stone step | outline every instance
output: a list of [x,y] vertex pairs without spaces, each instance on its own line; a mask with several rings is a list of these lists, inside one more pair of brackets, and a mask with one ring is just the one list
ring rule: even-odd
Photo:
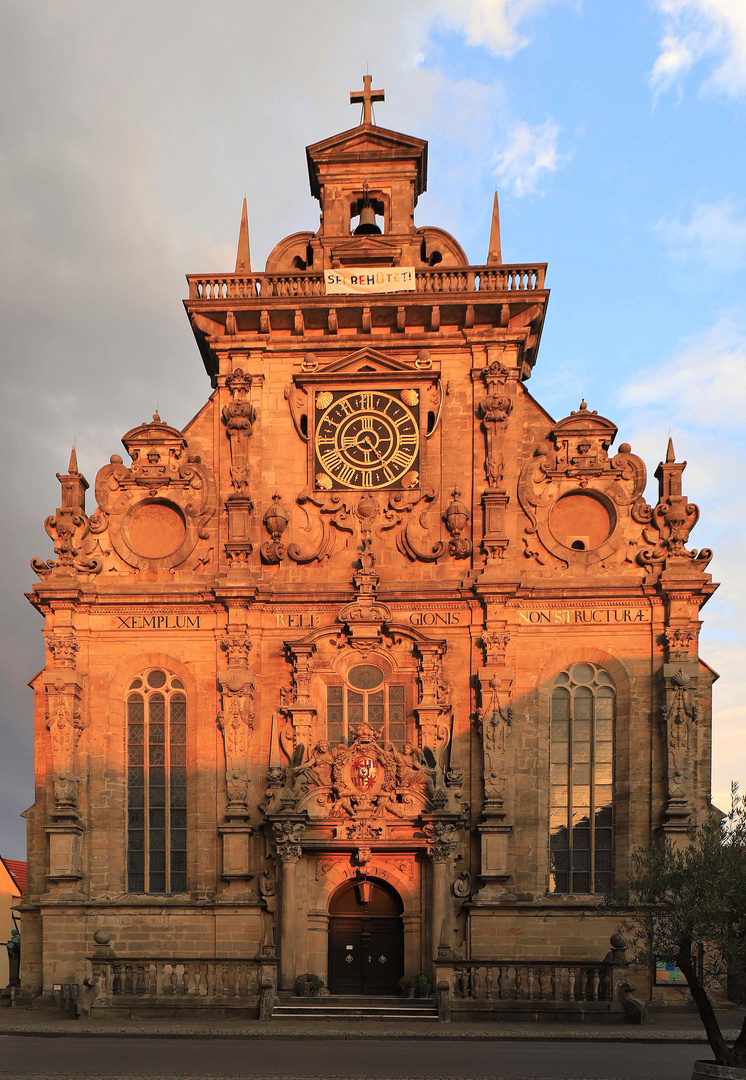
[[412,1021],[437,1021],[437,1009],[433,999],[404,999],[395,997],[351,995],[331,995],[317,998],[285,995],[280,995],[273,1010],[273,1019],[295,1019],[340,1020],[344,1019]]

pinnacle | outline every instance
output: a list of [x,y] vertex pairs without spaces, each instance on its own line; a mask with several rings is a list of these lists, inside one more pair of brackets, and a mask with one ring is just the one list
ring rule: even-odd
[[78,467],[75,445],[73,444],[71,451],[68,468],[68,473],[71,475],[79,473]]
[[487,265],[500,265],[502,262],[500,224],[499,215],[498,196],[496,191],[494,196],[491,229],[487,261]]
[[245,196],[243,201],[235,271],[236,274],[249,274],[251,270],[249,238],[247,204]]

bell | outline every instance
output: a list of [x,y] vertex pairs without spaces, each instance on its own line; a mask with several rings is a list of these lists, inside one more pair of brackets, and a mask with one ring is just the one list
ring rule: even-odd
[[359,224],[354,231],[354,235],[377,234],[381,234],[381,229],[376,223],[376,219],[375,210],[372,204],[367,203],[361,208]]

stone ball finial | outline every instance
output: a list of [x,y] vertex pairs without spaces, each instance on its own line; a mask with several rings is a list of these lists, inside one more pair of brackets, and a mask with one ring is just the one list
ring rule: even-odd
[[108,946],[111,940],[111,935],[106,929],[98,929],[93,936],[95,943],[102,946]]
[[620,932],[614,932],[610,938],[610,943],[613,949],[622,949],[626,948],[628,943],[626,938]]

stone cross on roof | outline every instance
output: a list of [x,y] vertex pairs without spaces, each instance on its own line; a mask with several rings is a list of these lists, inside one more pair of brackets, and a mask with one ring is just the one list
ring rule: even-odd
[[354,92],[350,92],[350,103],[353,104],[362,102],[363,106],[363,119],[362,124],[372,124],[372,102],[385,101],[385,92],[382,90],[371,90],[372,75],[363,76],[364,87],[363,91]]

